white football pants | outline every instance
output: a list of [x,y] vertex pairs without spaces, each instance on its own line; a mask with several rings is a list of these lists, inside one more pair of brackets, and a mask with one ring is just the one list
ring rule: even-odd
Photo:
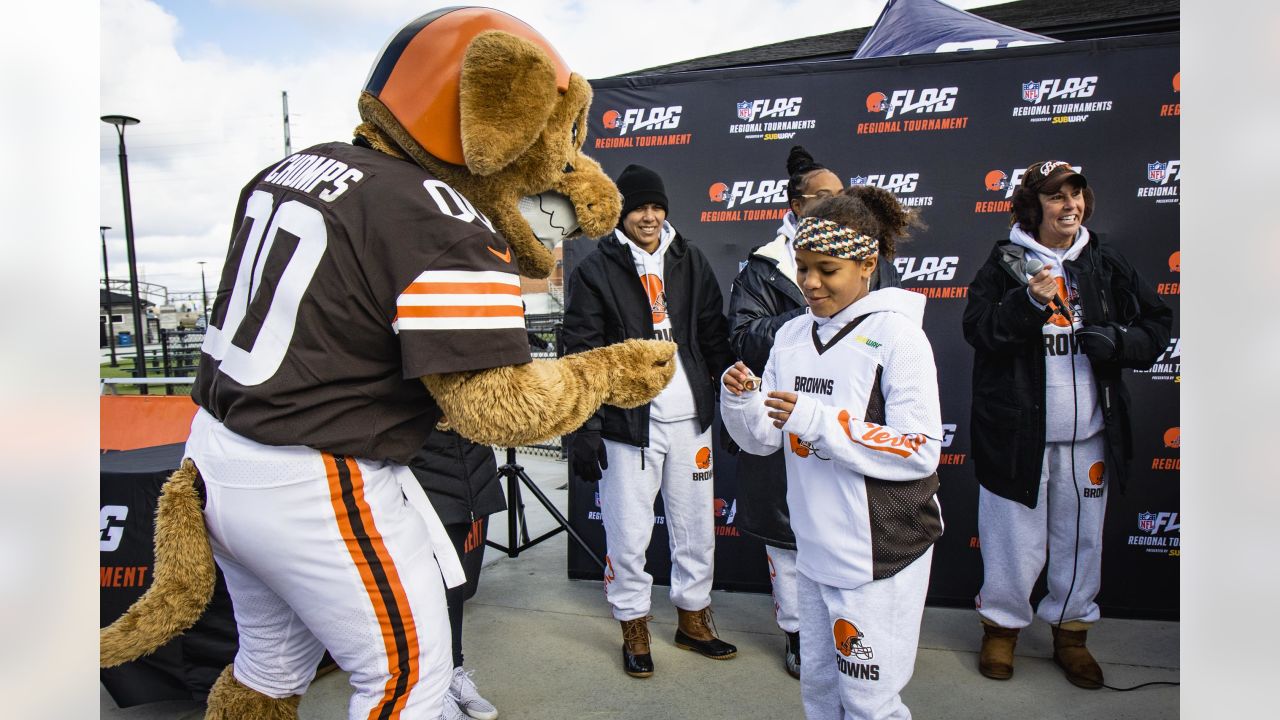
[[208,493],[204,516],[215,558],[224,573],[240,637],[233,673],[242,684],[276,699],[304,693],[326,648],[349,676],[354,689],[347,708],[350,719],[378,716],[436,720],[452,675],[451,638],[442,574],[451,585],[463,580],[456,552],[411,471],[405,466],[323,453],[301,446],[267,447],[234,433],[202,410],[196,414],[186,452],[198,467]]

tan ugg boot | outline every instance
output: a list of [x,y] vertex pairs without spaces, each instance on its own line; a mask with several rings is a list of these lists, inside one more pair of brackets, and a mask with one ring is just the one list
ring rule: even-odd
[[710,658],[721,660],[729,659],[736,656],[737,647],[719,639],[714,630],[710,606],[697,611],[688,611],[677,607],[679,620],[674,644],[683,649],[692,650]]
[[1054,643],[1054,661],[1065,673],[1068,680],[1076,686],[1087,689],[1099,689],[1103,683],[1103,674],[1100,667],[1086,647],[1088,623],[1076,622],[1068,622],[1058,626],[1051,626]]
[[232,665],[228,665],[224,669],[211,689],[208,699],[205,720],[297,720],[300,695],[277,699],[262,694],[240,683],[233,675]]
[[982,623],[984,634],[982,639],[979,660],[979,669],[981,674],[986,677],[999,680],[1008,680],[1013,674],[1014,651],[1019,632],[1019,628],[1007,628],[988,623],[985,619]]
[[631,620],[620,621],[623,635],[623,645],[622,649],[624,672],[632,677],[645,678],[652,676],[654,672],[650,646],[650,634],[647,627],[647,622],[653,616],[647,616]]

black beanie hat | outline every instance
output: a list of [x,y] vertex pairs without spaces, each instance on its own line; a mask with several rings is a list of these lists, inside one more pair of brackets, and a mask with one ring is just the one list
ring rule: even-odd
[[626,167],[616,179],[616,184],[623,197],[622,211],[619,221],[636,208],[648,203],[657,204],[665,210],[669,209],[668,202],[663,182],[659,175],[653,171],[638,164],[631,164]]

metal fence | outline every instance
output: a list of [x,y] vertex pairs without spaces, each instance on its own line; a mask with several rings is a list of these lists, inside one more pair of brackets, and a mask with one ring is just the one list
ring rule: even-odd
[[[160,339],[159,349],[148,349],[146,354],[148,371],[162,370],[163,377],[149,377],[144,380],[136,378],[102,378],[101,383],[102,392],[114,394],[117,386],[163,386],[165,395],[189,394],[200,362],[200,348],[205,337],[202,330],[182,330],[164,329],[159,331]],[[562,334],[563,314],[526,315],[532,357],[536,359],[558,358],[562,353]],[[565,452],[561,438],[557,437],[541,444],[521,447],[522,451],[542,456],[565,459]]]

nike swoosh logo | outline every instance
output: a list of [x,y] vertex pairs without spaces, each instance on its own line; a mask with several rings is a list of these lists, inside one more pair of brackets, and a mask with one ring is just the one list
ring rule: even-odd
[[511,263],[511,251],[509,247],[503,252],[499,252],[490,246],[486,246],[487,248],[493,255],[507,263]]

